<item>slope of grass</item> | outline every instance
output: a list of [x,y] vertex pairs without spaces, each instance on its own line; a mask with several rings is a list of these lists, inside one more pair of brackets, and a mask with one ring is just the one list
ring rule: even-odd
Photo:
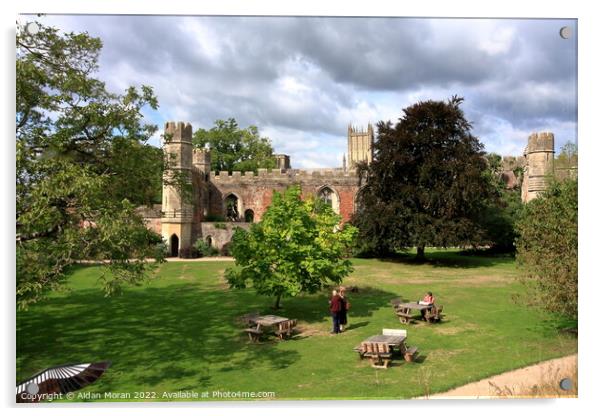
[[[135,399],[135,392],[156,392],[150,397],[161,401],[163,392],[194,391],[213,400],[213,392],[275,392],[275,399],[397,399],[439,392],[489,376],[547,359],[577,352],[577,339],[559,333],[557,328],[563,322],[513,302],[513,295],[523,290],[513,281],[517,271],[512,259],[462,256],[452,251],[431,251],[429,264],[417,264],[401,259],[397,261],[354,259],[355,271],[344,283],[358,286],[359,293],[350,293],[349,331],[337,336],[329,335],[328,292],[285,299],[277,314],[298,319],[301,333],[292,340],[278,342],[272,339],[258,344],[250,344],[236,318],[250,311],[272,313],[273,299],[257,296],[252,289],[231,291],[223,279],[223,270],[233,264],[224,262],[176,262],[163,265],[148,284],[126,290],[120,297],[104,298],[98,286],[99,267],[76,267],[69,279],[68,291],[57,294],[17,315],[17,379],[21,380],[46,367],[65,363],[111,360],[113,365],[99,381],[84,390],[91,392],[130,393],[130,399]],[[396,359],[388,370],[372,369],[367,360],[360,361],[352,348],[366,338],[382,332],[382,328],[403,328],[392,312],[389,300],[398,296],[411,300],[419,299],[427,289],[433,291],[439,304],[444,305],[444,322],[432,325],[419,323],[408,326],[408,344],[418,346],[422,356],[421,363],[408,364]]]

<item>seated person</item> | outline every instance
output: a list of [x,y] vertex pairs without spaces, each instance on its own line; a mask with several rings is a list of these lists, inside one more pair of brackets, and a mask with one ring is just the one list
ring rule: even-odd
[[[419,304],[433,306],[435,301],[435,299],[432,293],[433,292],[428,291],[424,297],[423,300],[418,302]],[[423,309],[422,311],[421,309],[422,320],[426,320],[425,314],[427,309]]]

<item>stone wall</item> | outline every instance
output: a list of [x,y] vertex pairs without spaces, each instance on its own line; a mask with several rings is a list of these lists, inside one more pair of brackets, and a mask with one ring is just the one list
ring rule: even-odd
[[198,223],[197,234],[197,238],[201,239],[224,254],[224,249],[230,242],[235,229],[238,228],[249,229],[251,224],[242,222],[204,222],[199,224]]

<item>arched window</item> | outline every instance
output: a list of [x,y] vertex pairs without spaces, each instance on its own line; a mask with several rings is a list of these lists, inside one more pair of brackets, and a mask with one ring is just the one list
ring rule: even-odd
[[339,205],[339,199],[337,194],[330,187],[326,186],[319,190],[318,194],[318,198],[322,200],[326,204],[330,206],[336,214],[340,214]]
[[247,209],[246,211],[245,209],[244,216],[245,222],[250,223],[254,222],[254,213],[252,209]]
[[207,236],[205,242],[206,240],[206,244],[211,247],[212,245],[213,247],[213,241],[211,236]]
[[233,194],[231,194],[226,197],[225,202],[225,206],[226,220],[235,222],[239,220],[239,200],[237,196]]
[[178,257],[179,253],[179,239],[176,234],[173,234],[170,238],[170,253],[171,257]]

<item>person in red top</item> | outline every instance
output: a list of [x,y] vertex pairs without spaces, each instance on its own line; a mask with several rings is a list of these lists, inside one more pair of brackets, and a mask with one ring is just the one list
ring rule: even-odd
[[[432,293],[433,292],[428,291],[424,297],[422,301],[423,302],[432,305],[434,305],[435,299]],[[426,320],[425,313],[426,315],[426,309],[422,309],[421,311],[422,319],[425,320]]]
[[332,334],[336,334],[340,333],[340,313],[342,306],[342,300],[337,291],[333,289],[332,296],[329,302],[331,315],[333,322],[333,331],[331,331]]

